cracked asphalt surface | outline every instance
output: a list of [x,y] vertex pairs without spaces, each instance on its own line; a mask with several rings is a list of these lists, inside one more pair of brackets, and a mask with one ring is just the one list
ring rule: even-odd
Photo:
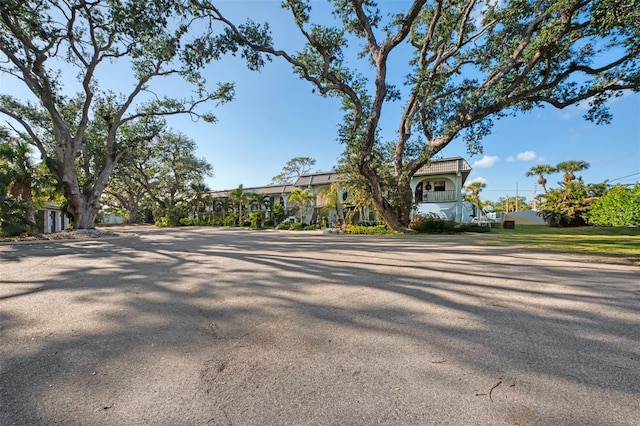
[[0,425],[398,425],[640,425],[640,268],[629,265],[607,263],[586,257],[471,244],[471,237],[461,235],[392,237],[360,236],[205,228],[158,229],[150,227],[130,227],[138,235],[126,238],[0,245]]

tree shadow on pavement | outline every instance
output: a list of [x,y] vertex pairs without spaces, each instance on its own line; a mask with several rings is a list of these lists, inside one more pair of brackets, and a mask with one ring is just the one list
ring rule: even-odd
[[534,253],[508,247],[476,247],[454,238],[389,238],[205,229],[145,230],[136,238],[11,246],[0,259],[0,335],[1,345],[0,412],[3,424],[279,424],[286,423],[413,424],[638,424],[637,402],[640,397],[640,298],[637,267],[589,263],[579,256]]

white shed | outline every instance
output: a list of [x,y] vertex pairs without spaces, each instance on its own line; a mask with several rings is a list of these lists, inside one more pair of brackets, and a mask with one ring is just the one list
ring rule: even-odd
[[68,229],[70,226],[70,222],[68,217],[61,209],[59,205],[53,204],[47,204],[38,211],[38,224],[41,228],[40,231],[44,233],[50,233],[57,232]]

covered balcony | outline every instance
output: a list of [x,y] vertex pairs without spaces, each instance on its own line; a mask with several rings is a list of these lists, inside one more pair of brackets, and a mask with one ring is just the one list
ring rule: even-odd
[[458,201],[458,192],[455,188],[455,183],[449,179],[444,177],[439,177],[436,179],[431,178],[427,179],[424,179],[417,184],[414,193],[414,198],[417,203],[448,203]]
[[457,201],[456,194],[456,190],[445,190],[442,191],[423,192],[421,198],[416,197],[416,202],[420,203],[420,202],[424,203],[435,202],[453,202]]

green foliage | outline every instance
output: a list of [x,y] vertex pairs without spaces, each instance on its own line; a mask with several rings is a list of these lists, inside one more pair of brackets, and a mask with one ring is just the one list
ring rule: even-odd
[[154,226],[165,227],[175,227],[181,224],[180,220],[187,217],[187,211],[183,207],[179,206],[175,206],[170,208],[166,210],[164,215],[157,218]]
[[555,227],[563,227],[582,226],[587,224],[587,217],[590,206],[596,200],[603,194],[604,190],[603,185],[585,185],[581,178],[575,181],[564,182],[560,188],[549,190],[544,196],[539,206],[539,213],[548,225]]
[[426,215],[414,215],[410,225],[410,229],[418,233],[434,234],[468,232],[483,233],[491,232],[491,226],[483,226],[472,223],[457,224],[454,220],[444,220]]
[[458,224],[454,229],[454,231],[459,232],[464,232],[483,233],[487,233],[491,232],[492,226],[480,226],[482,225],[465,223],[463,224]]
[[20,235],[30,230],[34,224],[27,220],[27,206],[24,201],[18,200],[5,196],[3,192],[2,184],[0,181],[0,236],[10,237]]
[[129,126],[122,141],[130,147],[121,158],[105,191],[102,201],[104,205],[125,209],[128,213],[127,218],[130,223],[137,219],[137,212],[144,206],[153,210],[159,216],[163,216],[166,209],[181,204],[190,204],[193,211],[200,212],[204,205],[204,194],[209,190],[203,183],[204,178],[212,175],[212,167],[206,160],[196,157],[195,152],[197,148],[195,142],[186,136],[165,127],[164,123],[149,120],[143,125]]
[[[175,0],[129,1],[60,2],[51,0],[16,1],[8,0],[2,2],[0,18],[0,73],[9,85],[17,84],[30,91],[37,102],[29,103],[4,95],[0,96],[0,113],[12,119],[28,134],[52,173],[61,185],[75,219],[74,226],[91,229],[97,212],[99,201],[111,174],[122,156],[130,150],[135,150],[137,138],[125,129],[149,119],[183,114],[209,122],[215,121],[213,114],[201,108],[208,103],[222,104],[231,100],[234,93],[233,85],[228,83],[213,84],[207,81],[202,69],[226,52],[234,53],[238,48],[237,44],[227,45],[220,36],[227,24],[213,13],[205,13],[189,3]],[[115,93],[100,83],[98,76],[121,75],[123,66],[132,72],[124,73],[133,79],[123,93]],[[193,90],[175,97],[165,96],[159,89],[172,86],[176,79],[187,81]],[[270,38],[266,26],[244,25],[248,39],[268,43]],[[260,53],[242,52],[250,68],[257,69],[264,63]]]
[[228,215],[223,219],[223,225],[231,227],[239,225],[238,224],[238,216],[236,213],[232,213]]
[[358,225],[349,224],[344,227],[344,232],[348,234],[356,234],[379,235],[394,235],[399,233],[390,229],[385,225],[368,226]]
[[187,226],[222,226],[222,220],[217,219],[211,215],[202,215],[202,216],[190,218],[180,218],[179,221],[180,225]]
[[640,226],[640,184],[636,184],[632,187],[627,187],[618,185],[610,189],[599,199],[592,204],[587,216],[589,224],[601,226],[621,226],[625,227],[632,226]]
[[299,214],[300,220],[302,223],[305,208],[313,204],[315,200],[315,196],[307,189],[300,190],[299,188],[294,188],[289,195],[288,200],[296,204]]
[[167,216],[160,216],[162,217],[158,217],[154,223],[155,226],[160,227],[170,227],[177,226],[178,223],[172,224],[170,218]]
[[[628,0],[562,1],[542,3],[535,1],[479,2],[474,1],[385,3],[386,13],[381,12],[376,1],[333,1],[332,21],[323,16],[315,22],[314,3],[308,0],[287,0],[282,6],[292,14],[304,45],[297,53],[289,54],[272,46],[270,38],[266,43],[253,43],[242,30],[231,30],[225,35],[258,52],[265,52],[288,61],[297,75],[306,80],[323,96],[335,96],[341,100],[344,118],[339,130],[339,140],[345,145],[345,169],[361,175],[360,185],[370,194],[387,225],[403,231],[409,224],[413,194],[409,187],[411,176],[452,141],[465,140],[469,152],[482,152],[482,139],[490,133],[495,120],[545,106],[564,108],[586,101],[591,107],[584,117],[597,123],[607,123],[612,119],[607,109],[607,100],[640,86],[638,21],[640,17],[636,3]],[[390,157],[378,135],[383,111],[402,111],[398,119],[398,132]],[[411,57],[404,65],[398,62],[394,50],[406,51]],[[394,75],[406,76],[404,89],[398,91]],[[403,106],[390,108],[387,104],[399,100],[404,102]]]
[[288,230],[299,231],[316,230],[320,229],[320,226],[316,224],[309,224],[309,225],[299,222],[295,222],[287,221],[289,222],[284,222],[278,225],[277,228],[279,230]]
[[511,212],[527,210],[532,207],[527,202],[526,197],[522,196],[514,197],[516,196],[508,196],[506,197],[499,197],[497,201],[488,203],[488,205],[492,206],[495,212]]
[[638,242],[640,235],[640,228],[622,227],[602,227],[598,226],[576,227],[552,227],[545,225],[524,225],[511,229],[497,229],[489,236],[483,239],[483,244],[489,244],[494,243],[511,246],[517,245],[535,249],[549,249],[575,253],[587,253],[599,255],[618,256],[631,259],[640,267],[640,246]]
[[277,229],[282,230],[290,230],[294,224],[294,222],[288,221],[280,223],[277,227]]
[[556,165],[556,170],[564,173],[563,179],[566,183],[575,180],[575,172],[585,170],[589,168],[590,164],[584,161],[578,161],[573,160],[562,162]]
[[294,157],[287,162],[280,173],[272,178],[271,184],[278,185],[293,184],[302,175],[309,173],[312,167],[316,162],[316,160],[309,157]]
[[452,233],[456,231],[456,223],[452,220],[444,220],[423,215],[413,215],[409,228],[416,232],[432,234],[437,233]]
[[250,212],[249,216],[251,225],[251,227],[255,229],[261,229],[264,221],[264,211],[259,210],[261,211],[258,211]]
[[250,194],[245,192],[242,184],[241,184],[229,193],[229,198],[232,204],[237,222],[236,221],[236,225],[242,225],[245,219],[244,217],[245,211],[249,204]]

